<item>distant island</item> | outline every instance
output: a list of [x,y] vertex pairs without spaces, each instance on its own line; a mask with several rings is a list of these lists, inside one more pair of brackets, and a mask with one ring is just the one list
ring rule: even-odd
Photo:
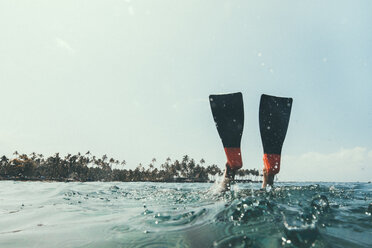
[[[100,159],[92,155],[89,151],[83,155],[79,153],[75,155],[68,154],[62,158],[59,153],[46,158],[41,154],[32,153],[28,155],[24,154],[19,154],[17,151],[13,154],[15,158],[10,159],[5,156],[0,157],[0,180],[22,180],[45,181],[60,181],[64,182],[77,181],[81,182],[94,181],[103,181],[142,182],[146,181],[151,182],[212,182],[223,173],[217,165],[213,164],[208,166],[204,166],[206,160],[202,159],[198,162],[186,155],[180,160],[173,161],[168,157],[158,170],[154,165],[157,159],[153,158],[151,163],[146,166],[139,164],[134,170],[130,169],[126,169],[126,160],[120,161],[113,158],[109,158],[104,154]],[[242,169],[237,172],[236,181],[253,182],[259,182],[262,176],[257,169]]]

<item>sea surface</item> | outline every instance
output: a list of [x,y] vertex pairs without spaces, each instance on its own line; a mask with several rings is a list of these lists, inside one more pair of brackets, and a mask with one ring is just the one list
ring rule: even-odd
[[275,188],[260,191],[260,185],[255,183],[235,184],[230,192],[220,193],[217,184],[199,183],[145,183],[98,182],[80,183],[0,181],[0,247],[151,247],[333,247],[372,247],[372,184],[364,183],[278,183]]

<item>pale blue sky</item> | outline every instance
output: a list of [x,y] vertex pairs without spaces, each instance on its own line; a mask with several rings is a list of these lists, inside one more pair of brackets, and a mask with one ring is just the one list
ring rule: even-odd
[[217,1],[196,1],[152,0],[134,1],[115,0],[11,1],[0,0],[0,108],[1,112],[0,137],[0,153],[10,155],[16,150],[25,153],[37,152],[49,155],[58,152],[62,154],[90,151],[99,156],[104,154],[128,161],[128,167],[133,168],[141,162],[147,165],[154,156],[160,163],[168,157],[178,159],[187,154],[198,160],[204,158],[208,164],[216,163],[223,167],[225,155],[211,116],[208,98],[209,94],[241,91],[244,97],[245,125],[242,142],[244,168],[262,168],[262,149],[258,125],[258,109],[260,93],[294,97],[291,119],[283,150],[283,159],[279,180],[332,180],[341,181],[372,180],[372,20],[372,1]]

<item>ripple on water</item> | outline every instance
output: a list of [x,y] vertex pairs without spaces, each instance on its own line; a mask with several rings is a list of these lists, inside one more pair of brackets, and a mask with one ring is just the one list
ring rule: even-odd
[[258,244],[254,242],[255,241],[245,235],[239,235],[237,236],[232,236],[224,238],[224,239],[213,242],[213,247],[220,248],[230,247],[243,248],[256,246],[254,247],[261,247],[256,245]]
[[259,185],[251,184],[239,184],[233,191],[222,194],[210,194],[208,189],[211,185],[203,184],[108,183],[1,183],[0,199],[10,199],[2,203],[3,211],[0,211],[0,247],[15,247],[16,242],[36,247],[118,247],[238,247],[312,247],[372,247],[371,233],[372,227],[372,186],[367,184],[338,184],[330,183],[311,185],[300,183],[283,184],[268,191],[258,190]]
[[161,230],[172,231],[179,230],[188,228],[193,225],[205,222],[205,217],[210,215],[209,210],[205,208],[200,209],[190,210],[181,209],[170,211],[171,210],[163,211],[157,211],[157,212],[147,209],[143,211],[141,216],[131,219],[135,222],[140,226],[142,225],[139,223],[144,223],[145,226],[141,227],[151,232]]
[[129,236],[131,237],[126,237],[125,241],[121,242],[122,246],[122,247],[143,248],[156,248],[173,247],[178,248],[185,247],[189,247],[189,245],[187,241],[180,235],[174,235],[170,234],[166,235],[159,233],[150,233],[142,234],[144,233],[139,233],[137,234]]

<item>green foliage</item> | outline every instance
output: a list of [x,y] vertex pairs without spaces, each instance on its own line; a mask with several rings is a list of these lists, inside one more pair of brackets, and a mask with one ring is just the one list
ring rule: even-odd
[[[133,170],[127,170],[125,160],[121,161],[103,155],[101,159],[94,156],[88,151],[84,156],[80,153],[74,155],[68,154],[64,157],[60,157],[59,152],[47,158],[41,154],[31,153],[29,156],[25,154],[14,153],[15,159],[9,159],[5,156],[0,157],[0,179],[21,180],[44,180],[67,181],[121,181],[125,182],[140,181],[167,182],[207,182],[214,179],[217,175],[221,176],[222,172],[218,166],[214,164],[204,167],[205,160],[201,159],[199,164],[187,155],[183,156],[181,162],[177,160],[172,161],[169,157],[159,168],[154,167],[157,160],[154,157],[146,169],[141,163]],[[258,170],[240,170],[237,176],[241,179],[246,179],[250,176],[259,176]]]

